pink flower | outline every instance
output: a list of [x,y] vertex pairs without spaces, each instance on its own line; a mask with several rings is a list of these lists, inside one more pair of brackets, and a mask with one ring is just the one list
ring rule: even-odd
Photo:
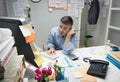
[[37,80],[41,80],[39,81],[45,80],[47,82],[49,81],[49,77],[48,76],[52,74],[52,70],[51,67],[45,68],[46,67],[42,68],[37,68],[35,71],[35,75],[34,79]]
[[47,74],[47,68],[42,68],[41,70],[42,74]]
[[48,67],[48,70],[51,70],[51,67]]
[[51,67],[48,67],[48,72],[47,70],[48,75],[51,75],[52,73]]
[[34,78],[36,80],[41,80],[42,78],[43,77],[39,74],[36,74]]
[[35,73],[40,74],[41,72],[39,68],[35,70]]
[[48,75],[51,75],[52,74],[52,70],[48,70]]

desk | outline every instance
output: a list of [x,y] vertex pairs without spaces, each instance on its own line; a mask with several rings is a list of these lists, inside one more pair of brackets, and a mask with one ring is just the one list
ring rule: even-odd
[[[73,52],[74,54],[79,56],[79,61],[83,62],[86,67],[88,68],[89,66],[89,64],[84,62],[83,61],[83,58],[86,57],[91,57],[93,59],[101,59],[105,60],[106,54],[105,56],[106,49],[109,49],[105,47],[107,46],[102,45],[104,46],[97,46],[93,47],[81,48],[75,49]],[[120,70],[112,64],[110,63],[109,62],[109,66],[107,74],[105,79],[100,79],[102,78],[95,77],[97,80],[97,82],[120,82]],[[69,82],[80,82],[80,80],[79,79],[75,79],[73,75],[73,70],[71,70],[75,67],[67,67],[65,73],[65,77],[67,75],[69,78]],[[58,54],[62,54],[62,52],[60,51],[55,52]],[[32,78],[31,81],[28,82],[34,82],[34,81]]]

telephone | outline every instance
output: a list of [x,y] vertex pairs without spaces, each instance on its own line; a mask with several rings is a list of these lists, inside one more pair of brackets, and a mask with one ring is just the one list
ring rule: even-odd
[[102,60],[89,60],[90,64],[91,64],[87,71],[87,74],[100,77],[103,78],[105,78],[106,74],[108,68],[109,62]]

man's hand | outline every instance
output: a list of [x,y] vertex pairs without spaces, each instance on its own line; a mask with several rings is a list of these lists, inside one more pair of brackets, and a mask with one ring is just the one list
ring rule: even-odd
[[74,28],[72,28],[67,34],[67,36],[71,36],[75,34],[76,33]]
[[51,54],[53,55],[56,54],[55,49],[52,47],[50,47],[50,48],[47,52],[48,55],[52,55]]
[[67,34],[65,41],[63,46],[65,47],[70,41],[71,40],[71,36],[75,34],[76,33],[74,28],[72,28]]

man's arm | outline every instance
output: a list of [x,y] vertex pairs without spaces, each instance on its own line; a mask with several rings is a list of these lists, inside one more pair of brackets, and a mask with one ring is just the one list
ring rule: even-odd
[[63,46],[63,50],[64,54],[71,54],[75,45],[75,41],[76,37],[75,29],[72,28],[68,33],[64,42]]
[[47,53],[50,54],[55,54],[54,43],[53,44],[54,40],[53,36],[50,32],[48,39],[48,42],[47,43],[48,49]]

